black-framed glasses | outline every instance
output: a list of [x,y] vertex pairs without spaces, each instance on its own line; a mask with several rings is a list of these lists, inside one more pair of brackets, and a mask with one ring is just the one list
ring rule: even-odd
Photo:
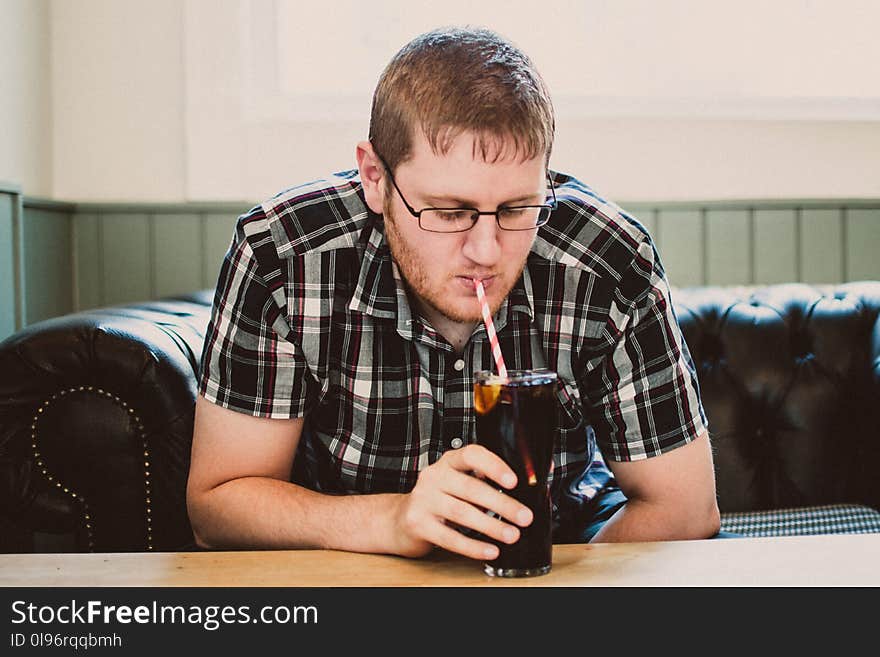
[[385,169],[394,187],[410,214],[417,219],[421,229],[431,232],[444,233],[463,232],[472,229],[481,215],[494,215],[499,228],[506,231],[520,231],[533,230],[547,223],[553,210],[557,207],[557,201],[552,181],[548,175],[548,183],[552,196],[552,201],[541,205],[501,206],[495,211],[481,211],[476,208],[465,207],[447,208],[430,207],[417,210],[410,205],[397,185],[390,168],[382,157],[374,148],[375,153]]

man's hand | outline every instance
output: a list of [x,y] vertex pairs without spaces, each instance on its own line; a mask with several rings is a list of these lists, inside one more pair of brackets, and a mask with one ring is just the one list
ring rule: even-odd
[[400,544],[397,553],[405,556],[416,557],[425,555],[435,546],[476,559],[495,559],[498,555],[498,548],[492,544],[469,538],[446,523],[475,530],[486,536],[505,543],[516,543],[520,534],[518,528],[486,513],[491,511],[512,523],[524,527],[532,523],[533,515],[528,508],[495,488],[484,479],[490,480],[507,489],[514,488],[517,477],[501,458],[480,445],[469,445],[460,449],[447,452],[435,463],[420,472],[416,485],[410,493],[402,496],[395,516]]

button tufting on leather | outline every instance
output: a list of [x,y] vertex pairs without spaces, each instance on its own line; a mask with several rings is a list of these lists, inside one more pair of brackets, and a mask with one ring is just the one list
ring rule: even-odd
[[795,361],[799,362],[812,360],[814,356],[812,352],[812,341],[805,331],[800,331],[793,334],[791,341],[792,355]]
[[724,348],[719,335],[711,333],[705,333],[702,337],[700,345],[700,353],[701,359],[704,365],[712,365],[724,359]]

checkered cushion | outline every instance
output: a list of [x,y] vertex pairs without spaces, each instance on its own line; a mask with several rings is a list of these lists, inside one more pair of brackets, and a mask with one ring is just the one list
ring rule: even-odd
[[780,509],[764,511],[723,513],[721,517],[721,527],[722,531],[757,537],[826,534],[848,534],[880,532],[880,511],[865,506],[840,504],[834,505]]

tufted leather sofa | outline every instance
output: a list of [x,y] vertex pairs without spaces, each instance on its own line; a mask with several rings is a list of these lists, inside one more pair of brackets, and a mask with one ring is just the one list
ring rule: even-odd
[[[185,550],[193,544],[184,502],[196,389],[195,374],[210,310],[211,290],[186,297],[86,311],[34,324],[0,343],[0,552]],[[719,502],[728,530],[770,526],[769,533],[813,532],[880,531],[880,332],[880,281],[820,287],[795,284],[750,288],[703,287],[674,290],[673,298],[679,321],[697,367],[714,446]]]
[[98,309],[52,319],[30,326],[0,343],[0,552],[176,550],[193,542],[185,507],[185,484],[188,471],[196,389],[195,377],[210,311],[211,292],[205,291],[189,297]]

